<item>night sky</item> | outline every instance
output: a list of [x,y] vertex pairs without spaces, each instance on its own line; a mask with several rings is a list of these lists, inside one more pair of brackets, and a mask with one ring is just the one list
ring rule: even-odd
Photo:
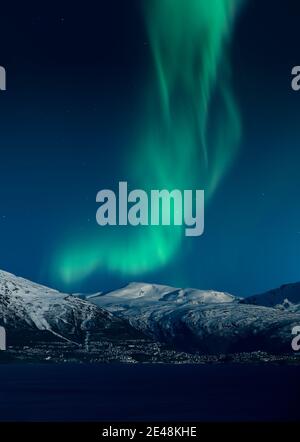
[[[300,280],[300,172],[300,94],[291,90],[291,68],[300,64],[298,29],[300,6],[298,0],[250,0],[241,7],[232,26],[228,57],[231,67],[231,89],[240,119],[240,138],[223,171],[219,173],[223,160],[215,159],[214,176],[219,175],[215,186],[209,172],[204,180],[202,163],[186,161],[190,153],[187,138],[177,132],[167,133],[175,145],[171,163],[168,151],[158,145],[154,150],[138,151],[139,141],[148,136],[140,120],[147,122],[149,132],[162,121],[152,109],[145,91],[152,96],[150,85],[154,70],[151,32],[156,30],[150,14],[146,24],[144,6],[149,0],[105,0],[85,3],[53,2],[2,5],[0,19],[0,64],[7,69],[7,91],[0,94],[0,268],[62,290],[90,292],[114,288],[133,280],[227,291],[244,297],[282,284]],[[207,190],[204,236],[196,238],[169,239],[154,236],[161,251],[159,262],[144,232],[136,248],[135,233],[130,227],[114,229],[104,234],[96,223],[96,193],[103,188],[115,189],[119,181],[127,180],[132,188],[139,187],[142,177],[147,188],[155,181],[156,173],[172,167],[175,172],[174,184],[189,188],[191,174],[195,187]],[[180,111],[180,92],[175,97],[175,120],[186,122]],[[176,35],[184,35],[182,28],[173,26],[169,44],[175,46]],[[220,61],[217,74],[221,82],[226,76],[227,66]],[[184,53],[176,59],[184,72],[187,58]],[[196,50],[204,48],[197,41]],[[150,103],[155,110],[155,99]],[[217,128],[209,129],[213,135]]]

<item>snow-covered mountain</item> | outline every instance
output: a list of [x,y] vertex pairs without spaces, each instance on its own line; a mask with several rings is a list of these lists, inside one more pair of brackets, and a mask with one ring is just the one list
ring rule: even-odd
[[208,291],[189,288],[176,288],[164,285],[133,282],[122,288],[111,292],[92,295],[86,298],[96,303],[97,299],[101,301],[101,305],[106,306],[120,308],[123,304],[126,308],[130,307],[143,306],[154,304],[158,302],[166,302],[184,305],[188,304],[191,305],[214,303],[233,302],[239,299],[227,293],[210,290]]
[[[84,300],[78,295],[68,295],[5,272],[0,271],[0,325],[5,326],[11,341],[26,345],[34,339],[41,341],[60,338],[74,342],[83,342],[88,334],[90,339],[99,342],[111,336],[116,341],[131,339],[141,339],[141,349],[144,336],[148,336],[152,341],[157,341],[190,351],[198,351],[204,354],[243,352],[262,350],[273,352],[291,351],[291,330],[296,325],[300,325],[300,311],[296,310],[297,304],[293,304],[293,309],[275,308],[268,305],[263,295],[259,301],[267,305],[255,305],[226,293],[210,290],[184,289],[167,286],[142,283],[132,283],[118,290],[107,293],[98,293],[88,296]],[[286,298],[286,289],[283,295],[277,296],[274,305]],[[297,297],[289,297],[295,302]]]
[[300,283],[292,283],[290,284],[285,284],[280,287],[266,292],[261,294],[252,296],[245,298],[244,302],[248,304],[258,305],[270,307],[274,307],[284,309],[288,309],[294,311],[300,311]]
[[258,350],[277,351],[290,351],[291,335],[292,326],[300,324],[300,314],[278,310],[268,307],[244,304],[241,299],[222,292],[175,288],[167,286],[138,283],[132,283],[122,289],[97,296],[88,297],[89,301],[116,314],[120,317],[126,319],[135,328],[155,339],[206,353],[211,353]]
[[9,340],[21,340],[25,333],[40,339],[59,338],[77,341],[84,337],[87,331],[98,333],[121,333],[128,325],[107,311],[103,310],[92,304],[70,295],[65,294],[38,284],[29,281],[6,272],[0,270],[0,325],[4,325],[11,339]]

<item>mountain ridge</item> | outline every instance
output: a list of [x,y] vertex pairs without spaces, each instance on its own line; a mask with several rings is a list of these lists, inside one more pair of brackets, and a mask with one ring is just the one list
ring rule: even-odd
[[300,316],[297,312],[285,311],[266,306],[248,304],[245,300],[226,293],[212,290],[183,289],[160,285],[143,283],[131,283],[123,288],[97,296],[91,298],[90,301],[101,307],[106,309],[126,320],[134,327],[152,338],[185,348],[191,351],[198,351],[210,353],[221,352],[266,350],[271,351],[290,351],[291,330],[294,325],[300,324]]
[[[125,340],[130,336],[136,338],[144,337],[152,342],[158,342],[188,352],[206,354],[265,351],[278,353],[291,352],[291,331],[294,326],[300,324],[299,304],[292,304],[293,308],[255,304],[248,300],[237,297],[225,292],[174,287],[165,285],[134,282],[111,292],[101,292],[81,298],[79,294],[69,295],[6,272],[0,271],[0,322],[18,342],[26,341],[25,337],[36,335],[41,340],[56,338],[79,344],[85,341],[87,335],[95,341],[104,342],[110,336],[114,336],[115,342]],[[257,302],[265,303],[263,294]],[[143,352],[143,344],[140,340],[139,351]]]
[[7,272],[0,271],[0,325],[3,325],[13,339],[26,331],[31,335],[36,334],[38,338],[44,335],[51,335],[58,338],[75,343],[82,340],[87,332],[106,332],[124,328],[124,322],[109,312],[83,300],[69,294],[64,293],[30,281]]
[[277,288],[274,288],[265,292],[245,298],[244,302],[248,304],[259,305],[270,307],[278,307],[276,308],[284,307],[288,308],[294,305],[300,305],[300,282],[296,282],[294,283],[290,283],[284,284]]

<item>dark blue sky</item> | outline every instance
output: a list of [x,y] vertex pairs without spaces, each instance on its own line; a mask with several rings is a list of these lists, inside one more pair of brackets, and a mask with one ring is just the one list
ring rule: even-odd
[[[61,289],[68,289],[51,273],[51,260],[70,226],[86,232],[95,221],[95,194],[100,189],[114,186],[114,182],[125,178],[122,163],[138,110],[135,104],[146,74],[150,56],[150,50],[137,1],[110,0],[77,4],[66,2],[31,3],[2,6],[0,21],[0,64],[7,68],[8,90],[0,96],[0,268]],[[300,95],[292,91],[290,85],[292,67],[300,63],[297,32],[300,10],[298,0],[276,1],[250,0],[244,9],[236,25],[231,54],[235,92],[242,117],[243,133],[238,156],[206,208],[206,228],[204,236],[183,245],[180,253],[163,269],[140,275],[136,279],[173,285],[184,285],[228,291],[242,296],[262,291],[284,283],[300,280],[300,215],[299,192],[300,131],[299,127]],[[100,271],[71,290],[95,291],[118,286],[132,279]]]

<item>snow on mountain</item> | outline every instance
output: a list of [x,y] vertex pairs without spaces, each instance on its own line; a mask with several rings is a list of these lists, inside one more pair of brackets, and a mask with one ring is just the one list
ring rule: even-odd
[[[124,336],[141,336],[146,335],[155,340],[192,351],[198,351],[205,354],[212,353],[241,352],[260,350],[274,352],[291,351],[291,331],[293,327],[300,324],[300,310],[296,310],[300,304],[294,304],[298,299],[295,285],[279,289],[280,293],[273,295],[267,294],[259,297],[259,302],[267,305],[255,305],[226,293],[209,290],[186,289],[142,283],[132,283],[116,291],[91,295],[84,300],[79,297],[62,293],[0,270],[0,325],[4,325],[10,338],[14,337],[25,346],[29,335],[41,340],[60,337],[73,342],[81,342],[88,334],[93,335],[95,340],[101,340],[110,335],[119,341]],[[288,307],[272,308],[279,303]]]
[[300,314],[275,309],[261,306],[242,304],[240,299],[229,294],[209,290],[183,289],[166,286],[140,283],[133,283],[121,289],[89,298],[90,301],[110,311],[127,320],[135,328],[155,339],[193,350],[197,350],[206,353],[213,353],[260,350],[273,351],[291,351],[291,330],[293,326],[300,324]]
[[300,305],[300,283],[292,283],[283,285],[279,288],[273,289],[262,294],[251,296],[244,299],[244,302],[248,304],[259,305],[263,306],[272,307],[291,309],[295,311],[299,311]]
[[76,340],[80,339],[87,331],[102,332],[124,326],[123,322],[108,312],[99,308],[92,304],[77,298],[29,281],[6,272],[0,270],[0,325],[4,325],[10,335],[17,335],[21,337],[23,332],[46,332],[52,336],[61,337],[65,339]]
[[208,303],[213,303],[232,302],[238,299],[231,295],[226,293],[209,290],[208,291],[189,288],[183,289],[164,285],[133,282],[122,288],[114,291],[99,295],[94,295],[86,298],[96,303],[97,303],[98,299],[101,304],[113,308],[114,305],[129,307],[133,307],[145,305],[150,305],[157,302],[166,302],[185,305],[188,304],[192,305]]

